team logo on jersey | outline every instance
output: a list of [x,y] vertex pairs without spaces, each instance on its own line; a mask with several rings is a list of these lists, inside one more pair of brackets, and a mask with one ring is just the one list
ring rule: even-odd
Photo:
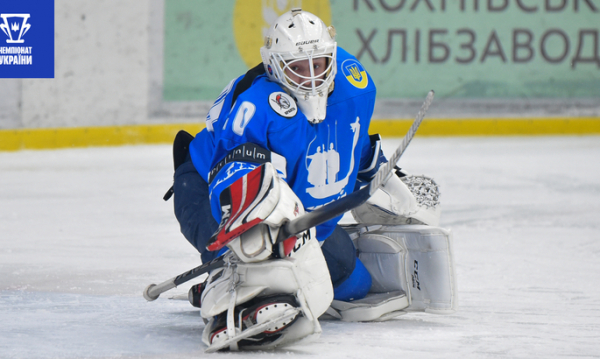
[[341,68],[347,80],[354,86],[360,89],[366,88],[368,84],[368,78],[366,73],[364,69],[358,61],[351,59],[343,61]]
[[283,92],[275,92],[270,94],[269,99],[269,103],[271,107],[275,112],[284,117],[289,118],[294,117],[297,113],[297,107],[295,101],[287,94]]
[[[343,170],[345,160],[341,157],[337,142],[328,140],[326,143],[314,140],[309,144],[306,159],[306,168],[308,173],[307,180],[313,187],[306,188],[306,193],[317,199],[324,199],[335,195],[344,196],[346,187],[350,181],[350,177],[354,170],[356,163],[354,159],[354,154],[360,135],[360,120],[358,116],[353,124],[352,122],[348,129],[353,132],[352,146],[349,164],[345,174]],[[336,133],[338,132],[337,126],[331,132]],[[315,208],[307,207],[312,210]]]

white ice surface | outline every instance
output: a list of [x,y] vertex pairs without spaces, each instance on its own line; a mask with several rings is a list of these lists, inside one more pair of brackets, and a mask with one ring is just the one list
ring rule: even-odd
[[[436,138],[415,138],[399,163],[412,174],[424,174],[434,177],[442,189],[442,226],[453,230],[459,294],[459,312],[450,316],[412,313],[384,323],[359,323],[323,322],[323,335],[315,342],[273,352],[211,354],[218,357],[255,358],[288,356],[318,358],[600,358],[600,137]],[[172,182],[171,146],[135,146],[125,147],[0,153],[0,358],[101,358],[106,357],[173,358],[208,357],[200,340],[203,324],[196,310],[184,301],[168,300],[170,295],[188,292],[187,284],[162,295],[156,302],[146,302],[141,294],[146,284],[162,282],[199,264],[199,256],[181,235],[170,203],[161,198]],[[383,149],[389,154],[400,141],[386,139]]]

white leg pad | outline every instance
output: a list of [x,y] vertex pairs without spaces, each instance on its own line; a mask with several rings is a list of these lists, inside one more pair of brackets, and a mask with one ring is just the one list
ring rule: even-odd
[[372,293],[383,293],[397,291],[403,291],[407,293],[409,305],[405,310],[410,311],[420,311],[439,314],[450,314],[456,311],[458,305],[452,243],[452,235],[450,231],[442,228],[420,225],[380,226],[380,228],[361,233],[361,226],[364,231],[365,225],[359,225],[345,228],[352,236],[357,237],[355,244],[359,252],[359,257],[371,275],[373,280]]
[[[319,245],[316,239],[310,239],[304,243],[289,257],[254,263],[242,263],[233,253],[227,255],[231,265],[216,270],[210,273],[206,287],[203,292],[201,302],[201,314],[203,318],[209,319],[218,314],[225,312],[258,296],[266,296],[276,294],[290,294],[295,297],[301,310],[302,317],[286,330],[286,335],[267,347],[289,344],[304,338],[318,336],[321,331],[317,318],[327,310],[333,298],[333,290],[327,266]],[[209,345],[207,332],[203,337],[205,344]],[[231,305],[231,300],[235,300],[235,305]]]

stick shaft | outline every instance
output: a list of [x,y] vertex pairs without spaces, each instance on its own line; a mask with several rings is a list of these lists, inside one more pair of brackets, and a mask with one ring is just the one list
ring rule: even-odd
[[159,284],[151,284],[144,290],[143,295],[148,301],[152,301],[158,298],[163,293],[203,274],[224,266],[225,265],[224,256],[220,256],[212,260],[170,279]]

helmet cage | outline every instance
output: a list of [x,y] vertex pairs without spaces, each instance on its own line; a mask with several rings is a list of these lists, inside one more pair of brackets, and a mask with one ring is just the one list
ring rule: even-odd
[[[325,96],[327,95],[335,77],[335,70],[336,50],[335,46],[331,46],[331,49],[321,50],[323,49],[313,49],[294,54],[292,53],[281,53],[273,52],[269,54],[271,58],[270,61],[273,72],[273,76],[278,79],[280,84],[286,87],[291,93],[297,97],[302,98],[309,96]],[[292,65],[302,60],[308,60],[310,71],[310,76],[303,76],[291,69]],[[327,66],[323,72],[315,77],[313,60],[319,58],[327,58]],[[298,77],[303,81],[301,83],[297,83],[286,74],[286,70]]]
[[[271,62],[275,77],[279,80],[281,85],[285,86],[290,92],[298,98],[305,98],[309,96],[326,96],[330,91],[335,77],[336,49],[334,46],[328,53],[322,50],[314,49],[295,54],[289,53],[285,54],[279,53],[271,53]],[[292,69],[293,65],[300,61],[308,60],[310,75],[306,76],[299,74]],[[326,67],[324,71],[315,76],[314,69],[314,60],[318,58],[326,58]],[[286,70],[290,73],[299,78],[302,82],[298,83],[288,76]]]

